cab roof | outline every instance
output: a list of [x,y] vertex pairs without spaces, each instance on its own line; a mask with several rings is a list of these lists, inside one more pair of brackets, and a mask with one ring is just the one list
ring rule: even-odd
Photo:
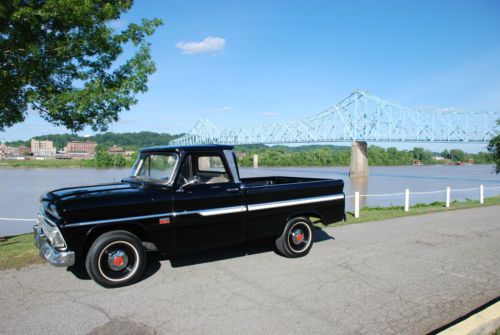
[[169,152],[190,151],[194,152],[199,151],[213,151],[232,150],[233,146],[229,145],[211,144],[204,144],[202,145],[192,145],[170,146],[157,146],[144,148],[140,150],[141,153],[154,152]]

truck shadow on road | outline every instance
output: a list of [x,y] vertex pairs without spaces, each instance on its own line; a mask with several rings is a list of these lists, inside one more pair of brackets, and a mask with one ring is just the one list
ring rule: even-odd
[[[272,251],[277,253],[275,246],[274,239],[264,239],[266,240],[252,241],[241,244],[213,249],[199,251],[183,254],[176,255],[168,257],[157,254],[150,258],[152,262],[150,263],[161,263],[162,261],[169,260],[172,267],[174,268],[188,266],[225,260],[240,257],[248,256]],[[334,237],[330,236],[326,231],[315,227],[314,239],[314,243],[318,243],[329,240],[334,240]],[[149,264],[148,268],[154,268],[156,264]],[[152,257],[156,257],[155,261]]]
[[[146,267],[142,277],[138,282],[145,280],[156,273],[161,267],[163,262],[169,260],[172,268],[188,266],[219,261],[273,251],[277,253],[273,239],[267,239],[265,240],[253,241],[231,246],[193,252],[171,256],[167,256],[161,255],[155,252],[148,253]],[[90,278],[86,272],[85,267],[81,265],[76,265],[67,269],[79,279],[90,280]],[[327,232],[319,228],[315,227],[314,238],[314,243],[318,243],[329,240],[334,240],[334,237],[330,236]]]

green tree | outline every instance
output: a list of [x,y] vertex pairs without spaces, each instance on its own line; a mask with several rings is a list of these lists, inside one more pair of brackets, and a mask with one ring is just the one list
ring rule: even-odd
[[[496,165],[496,166],[495,170],[497,174],[500,173],[500,134],[492,138],[489,143],[487,148],[488,150],[491,154],[493,161]],[[496,124],[500,125],[500,120],[498,120]]]
[[127,161],[126,160],[122,155],[118,154],[114,155],[113,154],[112,161],[112,166],[116,168],[120,167],[124,167],[127,165]]
[[454,149],[450,150],[450,156],[453,161],[457,162],[461,162],[465,161],[465,154],[462,150],[458,149]]
[[[62,125],[73,131],[81,131],[86,125],[97,131],[107,130],[108,123],[119,120],[119,113],[136,103],[135,94],[147,91],[147,77],[156,70],[150,55],[150,44],[145,41],[162,23],[160,19],[143,19],[141,24],[132,23],[120,32],[110,24],[133,6],[133,0],[3,0],[0,4],[0,131],[24,120],[29,109],[38,112],[42,118],[56,125]],[[115,62],[123,52],[124,44],[133,47],[135,52],[130,58],[120,63]]]
[[[157,133],[146,131],[140,131],[142,132],[128,133],[118,133],[108,132],[85,137],[74,134],[52,134],[33,137],[37,140],[48,140],[53,141],[55,147],[59,149],[64,148],[69,140],[90,141],[94,141],[107,147],[114,145],[121,146],[125,148],[134,150],[140,148],[151,146],[156,146],[167,145],[172,140],[182,135],[182,134]],[[7,142],[9,146],[30,145],[30,141],[13,141],[11,142]]]
[[96,145],[95,159],[94,157],[96,167],[104,168],[107,167],[113,167],[113,157],[109,154],[107,150],[104,146],[100,145]]
[[417,147],[415,147],[414,149],[409,152],[413,155],[413,159],[422,161],[425,164],[432,164],[434,161],[432,152],[423,148]]

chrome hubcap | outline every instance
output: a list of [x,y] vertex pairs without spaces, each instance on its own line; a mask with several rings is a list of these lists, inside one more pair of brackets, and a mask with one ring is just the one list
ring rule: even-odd
[[116,250],[109,253],[108,256],[107,262],[110,269],[114,271],[119,271],[124,269],[128,264],[128,257],[126,253],[122,250]]
[[312,231],[308,224],[305,222],[298,221],[290,229],[288,235],[288,245],[292,252],[297,253],[297,254],[302,253],[308,249],[312,243],[313,235]]
[[298,245],[302,243],[307,242],[305,239],[305,235],[302,229],[298,228],[291,232],[292,240],[292,242],[296,245]]

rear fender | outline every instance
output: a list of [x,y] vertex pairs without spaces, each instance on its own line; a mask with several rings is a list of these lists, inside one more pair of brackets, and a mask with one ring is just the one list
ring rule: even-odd
[[292,219],[299,217],[305,217],[309,219],[310,217],[317,218],[322,222],[324,222],[323,219],[322,215],[319,212],[315,211],[308,211],[302,212],[298,211],[300,212],[295,212],[288,216],[286,220],[285,224]]

